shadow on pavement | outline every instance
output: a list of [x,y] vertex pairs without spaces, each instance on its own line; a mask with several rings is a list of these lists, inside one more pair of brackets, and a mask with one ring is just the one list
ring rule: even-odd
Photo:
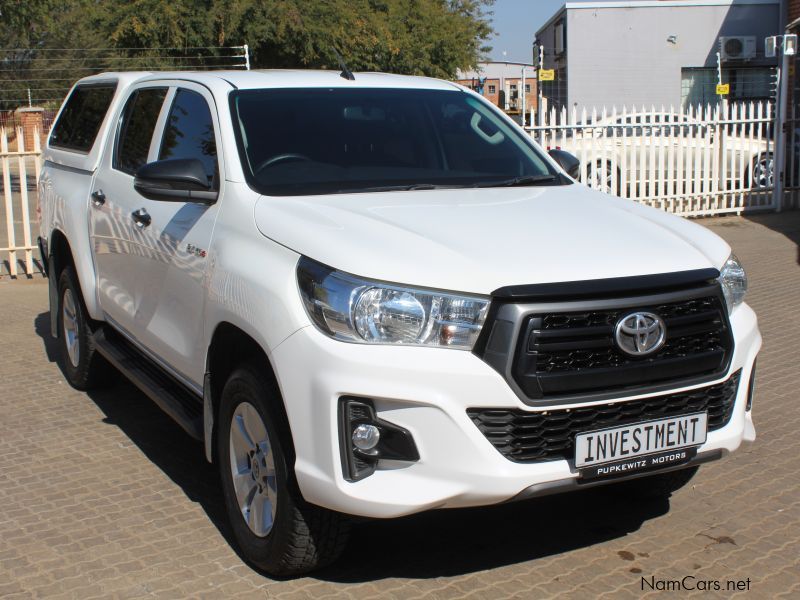
[[800,265],[800,210],[794,210],[778,213],[769,213],[757,215],[743,215],[746,219],[763,226],[783,235],[795,244],[797,252],[797,264]]
[[[443,577],[484,570],[554,555],[621,537],[640,528],[643,522],[664,514],[670,509],[668,499],[646,502],[624,498],[612,487],[483,508],[432,511],[399,519],[363,521],[356,524],[349,546],[340,560],[330,567],[313,574],[313,578],[340,583],[370,581],[394,577],[417,578]],[[120,376],[120,381],[112,388],[87,394],[105,415],[104,423],[119,427],[146,456],[183,490],[187,497],[200,505],[228,543],[238,552],[227,522],[216,469],[205,461],[202,445],[191,438],[150,400]],[[48,360],[59,363],[57,341],[50,337],[49,313],[42,313],[35,318],[35,330],[42,339]]]
[[[118,382],[106,389],[89,391],[87,395],[105,415],[103,422],[120,428],[140,450],[175,483],[180,486],[189,499],[200,504],[210,519],[229,543],[234,546],[233,535],[228,526],[216,469],[205,460],[202,444],[192,438],[148,398],[122,376],[118,374]],[[49,313],[41,313],[34,320],[35,331],[42,338],[48,361],[60,364],[60,354],[57,341],[51,336]]]

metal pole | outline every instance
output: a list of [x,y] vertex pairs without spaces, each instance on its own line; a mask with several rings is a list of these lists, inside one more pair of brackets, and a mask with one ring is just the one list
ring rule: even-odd
[[521,71],[521,84],[520,93],[522,94],[521,103],[521,122],[523,129],[525,126],[526,99],[525,88],[525,67],[523,64]]
[[[717,144],[717,164],[720,165],[716,182],[720,189],[724,189],[726,183],[721,180],[722,172],[722,161],[726,160],[725,151],[725,145],[726,127],[719,124],[720,120],[728,120],[728,95],[717,95],[718,100],[717,123],[715,130],[715,137]],[[723,85],[722,76],[721,53],[717,51],[716,55],[717,59],[717,67],[718,85]]]
[[[543,93],[542,88],[543,88],[541,80],[537,75],[537,88],[538,96],[537,111],[541,112]],[[539,62],[538,67],[537,74],[544,68],[544,48],[541,44],[539,47]]]
[[250,70],[249,44],[244,44],[243,49],[244,50],[245,66],[246,70]]
[[777,212],[782,211],[784,182],[781,177],[784,165],[785,143],[785,118],[788,95],[788,79],[790,57],[783,53],[780,67],[777,69],[778,89],[775,108],[775,122],[773,160],[773,206]]
[[32,102],[31,91],[29,87],[27,90],[27,91],[29,106],[29,108],[32,107]]

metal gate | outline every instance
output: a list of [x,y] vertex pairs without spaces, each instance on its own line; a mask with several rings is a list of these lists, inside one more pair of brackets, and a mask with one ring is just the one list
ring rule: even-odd
[[19,127],[14,130],[0,128],[0,161],[2,165],[2,189],[3,201],[0,207],[0,222],[5,221],[5,229],[0,231],[0,273],[4,272],[15,278],[21,273],[30,277],[42,267],[35,264],[34,255],[36,248],[32,228],[31,213],[36,214],[36,183],[39,177],[41,165],[40,160],[41,152],[39,131],[34,130],[32,136],[28,136],[30,148],[26,148],[26,137],[23,128]]
[[539,124],[525,128],[544,149],[560,148],[575,155],[581,162],[580,181],[596,189],[686,216],[708,216],[726,214],[740,214],[746,211],[776,209],[773,199],[774,177],[774,150],[773,105],[768,102],[741,102],[692,107],[686,110],[633,107],[571,111],[554,109],[539,115],[532,114],[531,122]]

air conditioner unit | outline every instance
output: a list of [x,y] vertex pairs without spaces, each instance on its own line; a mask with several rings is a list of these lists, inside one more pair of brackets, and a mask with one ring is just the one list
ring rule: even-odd
[[748,60],[756,57],[756,36],[723,36],[719,38],[720,53],[722,60]]

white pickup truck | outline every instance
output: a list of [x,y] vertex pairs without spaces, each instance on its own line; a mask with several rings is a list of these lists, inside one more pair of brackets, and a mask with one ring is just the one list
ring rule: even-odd
[[78,390],[108,384],[119,372],[135,383],[192,436],[204,441],[207,459],[217,463],[233,533],[246,559],[270,574],[295,575],[334,561],[347,539],[352,515],[387,519],[430,509],[486,505],[614,483],[629,493],[668,494],[687,482],[701,463],[722,457],[756,437],[751,416],[755,361],[762,342],[755,314],[743,301],[747,285],[744,271],[725,242],[696,223],[585,188],[571,177],[577,162],[564,153],[547,154],[495,107],[464,87],[433,79],[343,71],[253,71],[249,72],[109,73],[83,79],[72,87],[47,142],[40,182],[41,248],[50,280],[51,334],[59,340],[64,375]]

